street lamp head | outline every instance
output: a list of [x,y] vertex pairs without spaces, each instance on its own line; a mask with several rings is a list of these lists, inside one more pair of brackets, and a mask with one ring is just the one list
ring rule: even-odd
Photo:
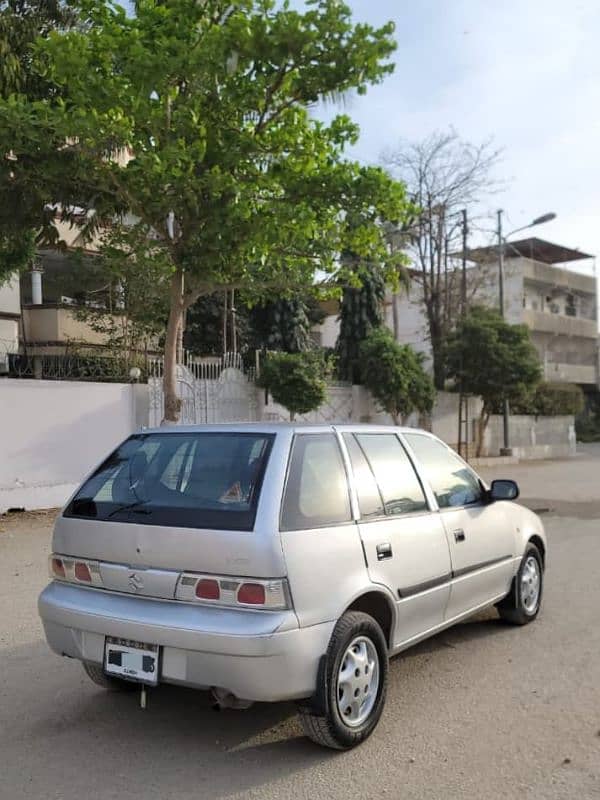
[[549,212],[538,217],[533,220],[530,226],[534,226],[546,223],[555,219],[557,215],[553,212]]

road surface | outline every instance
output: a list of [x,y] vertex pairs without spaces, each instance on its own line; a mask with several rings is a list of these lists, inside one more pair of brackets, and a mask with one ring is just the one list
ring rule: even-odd
[[45,645],[36,610],[36,596],[45,583],[52,515],[41,513],[0,517],[0,799],[13,800],[90,798],[94,800],[240,798],[307,798],[373,798],[491,800],[518,797],[527,800],[600,799],[600,449],[593,448],[575,460],[521,465],[506,470],[522,483],[525,502],[554,509],[543,516],[551,543],[544,609],[535,624],[517,630],[500,623],[493,609],[414,648],[392,661],[387,707],[377,731],[360,749],[342,754],[322,750],[303,738],[291,704],[262,705],[245,712],[213,712],[205,694],[164,686],[150,693],[148,710],[139,709],[135,696],[106,693],[89,682],[76,662],[54,656]]

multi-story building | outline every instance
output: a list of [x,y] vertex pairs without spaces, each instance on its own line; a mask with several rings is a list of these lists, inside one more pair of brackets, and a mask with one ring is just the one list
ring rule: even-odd
[[[571,382],[581,385],[584,390],[591,391],[599,387],[599,356],[597,282],[595,275],[575,271],[567,265],[592,259],[591,255],[536,238],[530,238],[505,245],[505,263],[504,298],[505,314],[508,321],[527,325],[543,366],[545,380],[553,382]],[[498,304],[499,290],[498,247],[486,247],[469,251],[469,259],[477,266],[470,271],[471,280],[482,279],[476,295],[493,305]]]
[[[599,357],[597,283],[595,275],[573,271],[567,265],[593,259],[588,254],[535,238],[530,238],[505,245],[505,316],[509,322],[526,324],[531,329],[531,336],[544,368],[544,379],[550,382],[570,382],[579,384],[587,393],[599,389]],[[431,350],[418,272],[412,270],[409,290],[395,295],[388,293],[385,306],[386,322],[401,343],[410,345],[426,356],[426,363],[431,363]],[[468,287],[472,302],[499,307],[498,247],[485,247],[469,251]],[[334,347],[339,328],[335,308],[317,329],[317,337],[324,346]]]

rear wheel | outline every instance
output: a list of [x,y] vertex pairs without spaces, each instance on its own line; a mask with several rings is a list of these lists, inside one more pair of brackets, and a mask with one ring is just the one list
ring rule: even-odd
[[523,625],[530,623],[537,617],[541,606],[543,587],[543,562],[538,548],[530,542],[526,549],[518,572],[514,579],[510,594],[497,606],[502,619],[512,624]]
[[132,682],[108,676],[99,665],[94,664],[87,662],[83,662],[83,666],[84,670],[90,679],[96,684],[107,690],[116,691],[133,691],[139,688],[139,684]]
[[348,612],[341,617],[334,630],[325,659],[324,668],[320,672],[316,696],[320,701],[300,706],[300,714],[305,734],[319,745],[341,750],[349,749],[358,745],[370,735],[379,721],[385,702],[388,673],[388,656],[385,638],[379,624],[369,615],[359,612]]

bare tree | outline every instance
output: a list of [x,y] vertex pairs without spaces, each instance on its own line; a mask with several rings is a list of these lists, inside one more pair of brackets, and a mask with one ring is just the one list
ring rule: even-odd
[[[415,279],[420,286],[432,351],[435,388],[442,389],[445,381],[443,350],[444,343],[458,317],[460,309],[461,277],[457,255],[462,248],[462,209],[472,210],[484,196],[498,189],[498,182],[493,179],[492,173],[499,160],[500,153],[489,141],[476,145],[461,140],[456,132],[452,130],[448,132],[436,132],[420,142],[400,144],[398,148],[384,153],[383,161],[388,170],[405,183],[415,209],[413,217],[399,233],[413,263]],[[474,292],[474,283],[469,280],[469,293]]]

